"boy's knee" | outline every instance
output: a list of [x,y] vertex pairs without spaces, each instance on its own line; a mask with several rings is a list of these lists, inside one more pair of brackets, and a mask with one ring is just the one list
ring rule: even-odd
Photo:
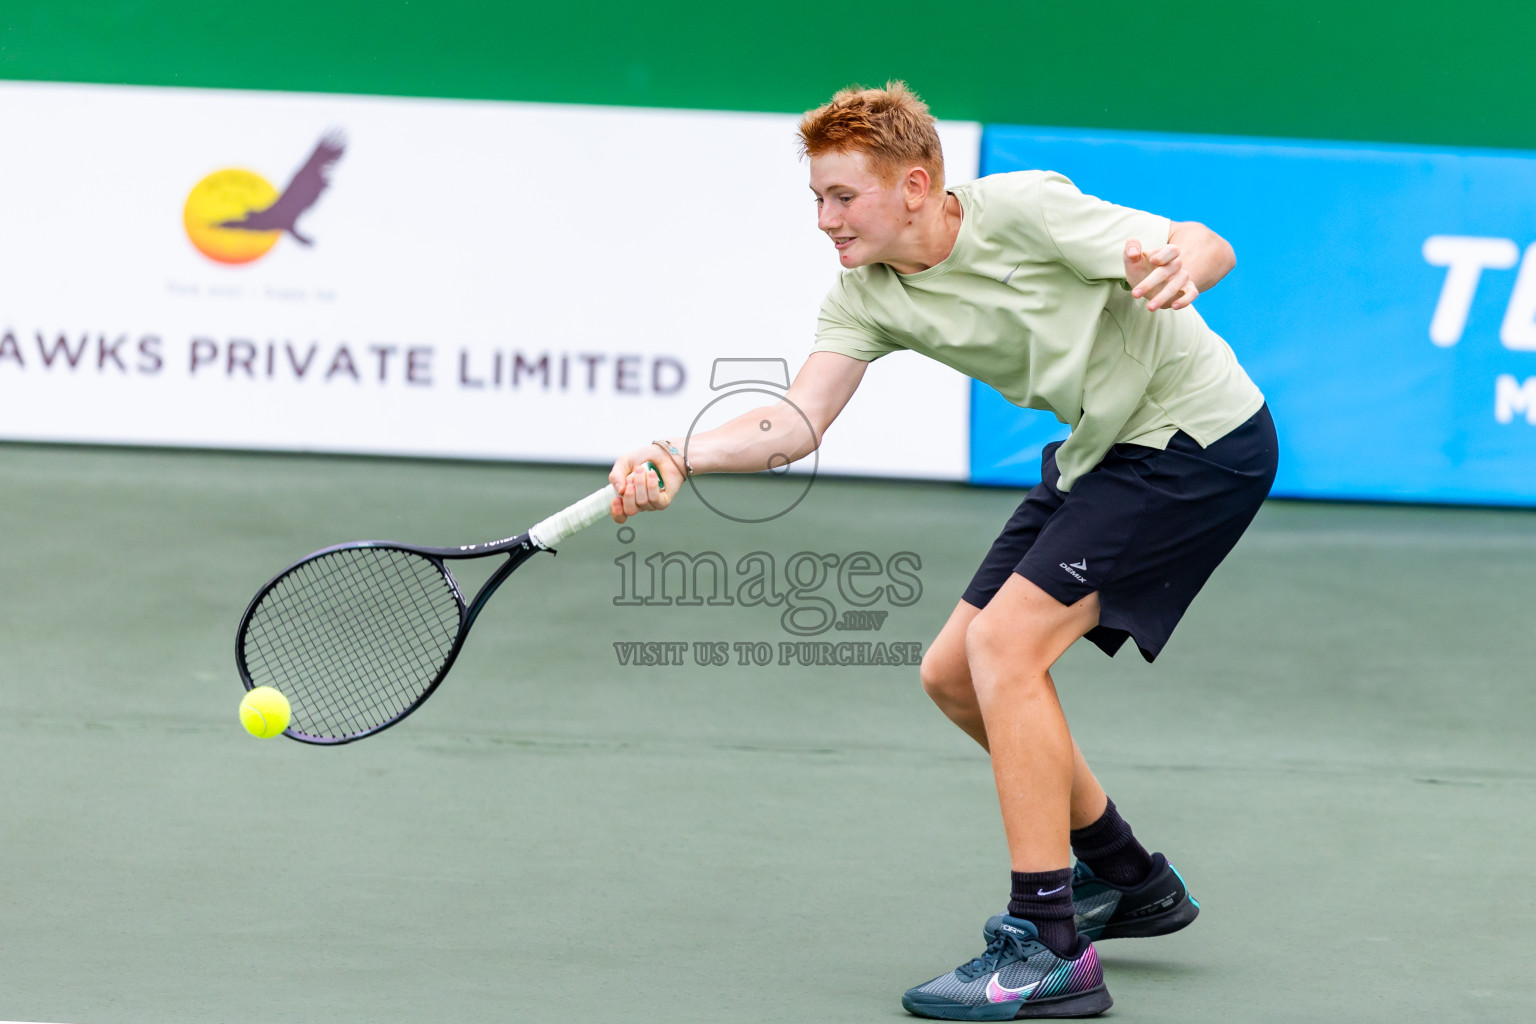
[[947,704],[963,697],[971,689],[968,675],[954,665],[953,660],[936,655],[935,650],[931,648],[921,661],[919,669],[919,677],[925,693],[938,704]]
[[[1021,623],[983,610],[970,624],[966,633],[966,656],[972,666],[982,669],[981,675],[987,679],[1016,678],[1021,675],[1042,675],[1049,670],[1052,659],[1046,655],[1042,637],[1037,636],[1028,623]],[[1000,674],[995,669],[1007,666],[1009,671]]]

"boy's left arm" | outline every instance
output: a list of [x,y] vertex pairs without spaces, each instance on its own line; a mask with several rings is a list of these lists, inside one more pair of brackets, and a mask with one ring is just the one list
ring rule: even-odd
[[1147,298],[1147,309],[1151,312],[1161,308],[1178,309],[1190,305],[1200,293],[1214,287],[1236,265],[1232,246],[1223,238],[1199,222],[1172,222],[1168,242],[1150,252],[1144,251],[1138,238],[1127,239],[1123,255],[1126,278],[1136,298]]

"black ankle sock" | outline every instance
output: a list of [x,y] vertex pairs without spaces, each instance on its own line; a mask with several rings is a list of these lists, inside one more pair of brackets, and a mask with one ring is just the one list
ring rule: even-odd
[[1068,957],[1074,952],[1077,942],[1077,931],[1074,923],[1071,884],[1072,874],[1069,868],[1053,871],[1011,873],[1011,896],[1008,906],[1009,915],[1025,919],[1036,925],[1041,942],[1059,956]]
[[1096,876],[1117,885],[1134,886],[1146,880],[1152,869],[1152,860],[1145,848],[1136,840],[1128,823],[1121,816],[1110,799],[1102,816],[1090,826],[1069,832],[1073,853],[1090,868]]

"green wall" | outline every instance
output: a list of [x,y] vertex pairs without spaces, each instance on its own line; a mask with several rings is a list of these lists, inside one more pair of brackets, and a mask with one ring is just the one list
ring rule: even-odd
[[0,8],[0,74],[2,78],[785,111],[808,109],[848,82],[906,77],[943,117],[999,122],[1536,148],[1536,3],[1345,2],[1322,0],[1114,4],[988,0],[959,4],[894,0],[876,4],[662,0],[645,4],[598,0],[557,5],[477,0],[277,0],[243,6],[151,0],[6,0]]

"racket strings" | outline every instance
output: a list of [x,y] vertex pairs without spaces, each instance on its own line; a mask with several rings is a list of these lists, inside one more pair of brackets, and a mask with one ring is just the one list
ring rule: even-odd
[[300,564],[267,590],[250,616],[242,647],[246,669],[254,685],[272,685],[287,695],[293,708],[292,730],[316,737],[337,739],[357,736],[390,723],[416,706],[438,679],[457,639],[461,621],[461,604],[443,568],[426,557],[390,548],[352,548],[331,552]]

